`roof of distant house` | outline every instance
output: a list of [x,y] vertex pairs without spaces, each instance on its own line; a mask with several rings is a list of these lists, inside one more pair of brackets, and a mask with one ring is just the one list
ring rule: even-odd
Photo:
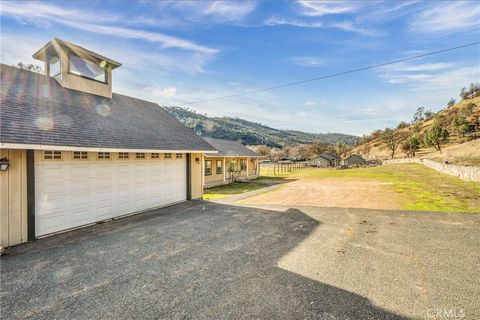
[[330,153],[323,153],[318,156],[320,156],[331,161],[336,160],[340,160],[342,159],[338,156],[334,154]]
[[111,99],[64,88],[52,77],[1,64],[0,73],[1,82],[0,139],[1,144],[15,144],[30,145],[125,149],[214,152],[214,148],[182,124],[156,103],[114,93]]
[[241,143],[235,141],[219,139],[207,137],[204,137],[204,140],[211,144],[217,151],[218,149],[218,154],[213,155],[211,156],[230,157],[240,156],[251,157],[258,157],[258,154],[242,145]]

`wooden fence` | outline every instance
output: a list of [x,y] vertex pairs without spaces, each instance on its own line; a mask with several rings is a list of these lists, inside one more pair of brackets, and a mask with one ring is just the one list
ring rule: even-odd
[[273,176],[286,174],[294,172],[296,172],[303,169],[308,168],[308,163],[306,162],[281,163],[277,163],[269,162],[267,163],[261,163],[260,165],[260,169],[261,175],[270,176],[274,175]]

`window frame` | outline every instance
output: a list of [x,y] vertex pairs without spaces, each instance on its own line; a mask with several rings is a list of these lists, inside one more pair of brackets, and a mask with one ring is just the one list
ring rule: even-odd
[[146,153],[144,152],[136,152],[135,155],[135,159],[146,159]]
[[164,153],[164,159],[172,159],[172,153]]
[[[216,160],[216,174],[222,174],[223,172],[223,161],[221,160]],[[220,167],[219,165],[220,162]]]
[[68,68],[67,73],[71,75],[76,76],[93,81],[103,84],[109,85],[109,81],[108,72],[107,68],[108,64],[103,68],[105,81],[98,80],[94,78],[88,77],[88,76],[72,72],[71,67],[71,57],[74,56],[84,61],[89,62],[94,64],[97,62],[95,61],[83,58],[70,52],[68,55]]
[[[56,55],[52,56],[50,56],[47,61],[48,69],[48,76],[53,77],[55,77],[61,74],[62,72],[62,62],[60,56]],[[50,60],[53,58],[57,58],[58,60],[59,67],[59,71],[57,73],[53,74],[51,74],[51,65]]]
[[176,159],[183,159],[183,154],[181,153],[176,153],[175,158]]
[[[62,160],[62,153],[61,151],[49,150],[44,150],[43,153],[43,160]],[[47,158],[47,153],[51,153],[51,158]],[[57,155],[59,155],[59,158],[54,157]]]
[[150,156],[151,159],[160,159],[160,153],[151,153]]
[[[205,160],[205,176],[211,176],[212,174],[212,160]],[[207,163],[209,163],[209,169],[207,164]],[[209,170],[207,173],[207,169]]]
[[119,152],[118,155],[118,159],[121,160],[128,160],[129,158],[129,153],[127,152]]
[[247,169],[247,160],[245,159],[240,159],[240,171],[246,171]]
[[[88,154],[88,152],[86,151],[72,151],[72,160],[87,160],[89,159]],[[78,159],[77,157],[76,159],[75,155],[77,152],[79,155]],[[87,157],[82,157],[85,155]]]
[[[97,152],[97,159],[100,160],[110,160],[111,158],[111,152]],[[102,154],[102,156],[99,155]]]

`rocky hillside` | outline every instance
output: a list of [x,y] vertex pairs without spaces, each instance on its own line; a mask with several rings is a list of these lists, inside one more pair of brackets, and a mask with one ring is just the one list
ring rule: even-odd
[[209,117],[205,115],[199,114],[191,110],[179,107],[165,107],[167,111],[188,127],[193,129],[198,135],[230,140],[237,140],[247,145],[266,145],[272,147],[294,146],[300,144],[307,144],[317,140],[333,144],[340,143],[345,143],[349,145],[355,145],[359,138],[355,136],[338,133],[329,133],[321,134],[307,133],[299,131],[275,129],[264,125],[238,118],[222,117]]

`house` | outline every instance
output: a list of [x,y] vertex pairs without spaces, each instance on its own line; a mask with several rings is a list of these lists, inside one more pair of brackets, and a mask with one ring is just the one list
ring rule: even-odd
[[355,154],[353,154],[351,155],[342,161],[344,165],[360,165],[365,163],[366,161],[364,158],[359,155]]
[[6,247],[47,235],[110,219],[188,200],[201,198],[203,194],[203,156],[217,152],[214,148],[183,125],[157,104],[112,92],[112,71],[122,65],[118,62],[73,44],[54,38],[32,56],[45,63],[46,76],[1,64],[0,149],[0,173],[1,203],[0,208],[1,246]]
[[341,158],[334,154],[330,153],[323,153],[321,154],[315,158],[309,161],[309,165],[311,166],[318,167],[335,167],[339,165],[340,165],[341,159]]
[[204,163],[204,185],[206,188],[220,185],[228,183],[232,174],[237,174],[239,180],[245,180],[257,178],[259,173],[258,156],[256,153],[237,142],[233,141],[218,139],[205,137],[204,140],[214,147],[219,152],[216,154],[205,154]]

